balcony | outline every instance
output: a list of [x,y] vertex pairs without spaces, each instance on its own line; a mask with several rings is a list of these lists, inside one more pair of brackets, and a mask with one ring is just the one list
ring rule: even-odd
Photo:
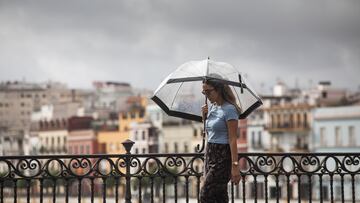
[[291,123],[281,123],[277,124],[269,124],[265,126],[265,129],[269,131],[271,133],[279,133],[292,132],[297,133],[301,132],[305,133],[310,131],[311,129],[309,125],[310,124],[304,123],[293,124]]
[[[112,155],[74,155],[40,156],[6,156],[0,157],[0,202],[139,202],[198,202],[200,188],[203,172],[203,154],[195,153],[171,154],[130,154],[132,143],[127,141],[124,145],[128,154]],[[360,202],[360,153],[243,153],[239,153],[239,160],[241,167],[240,174],[242,178],[239,185],[228,184],[228,189],[231,202],[318,202],[328,201],[355,202]]]

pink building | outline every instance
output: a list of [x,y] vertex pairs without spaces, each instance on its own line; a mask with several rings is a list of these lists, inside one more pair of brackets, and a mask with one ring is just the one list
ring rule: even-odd
[[70,117],[68,123],[68,129],[69,133],[68,138],[68,153],[71,154],[81,154],[85,155],[90,154],[94,154],[101,153],[102,151],[98,145],[97,141],[96,132],[92,129],[92,125],[91,124],[93,120],[91,117]]

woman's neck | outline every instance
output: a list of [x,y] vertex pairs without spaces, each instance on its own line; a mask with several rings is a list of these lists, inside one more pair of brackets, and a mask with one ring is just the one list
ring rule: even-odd
[[219,97],[215,102],[216,105],[220,106],[225,103],[225,100],[223,98]]

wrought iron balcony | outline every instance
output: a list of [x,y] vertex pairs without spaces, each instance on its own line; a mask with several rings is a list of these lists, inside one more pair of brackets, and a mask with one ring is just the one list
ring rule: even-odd
[[[128,154],[114,155],[72,155],[50,156],[8,156],[0,157],[0,202],[122,202],[198,202],[200,188],[202,182],[203,154],[196,153],[170,154],[130,154],[131,147],[134,142],[124,142]],[[287,202],[300,201],[313,202],[335,201],[360,202],[360,153],[239,153],[241,169],[240,174],[242,178],[239,185],[229,184],[229,194],[231,202]]]
[[269,124],[264,127],[270,132],[274,132],[272,133],[279,132],[309,132],[311,129],[309,125],[310,124],[305,123],[301,123],[295,124],[289,123],[285,122],[287,123],[273,124]]

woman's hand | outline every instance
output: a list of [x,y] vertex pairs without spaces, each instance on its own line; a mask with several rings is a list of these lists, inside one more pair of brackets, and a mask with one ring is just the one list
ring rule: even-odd
[[239,183],[240,179],[240,172],[239,165],[232,165],[231,174],[231,182],[235,184],[236,186]]
[[208,110],[208,105],[206,104],[202,106],[202,117],[203,121],[207,118]]

